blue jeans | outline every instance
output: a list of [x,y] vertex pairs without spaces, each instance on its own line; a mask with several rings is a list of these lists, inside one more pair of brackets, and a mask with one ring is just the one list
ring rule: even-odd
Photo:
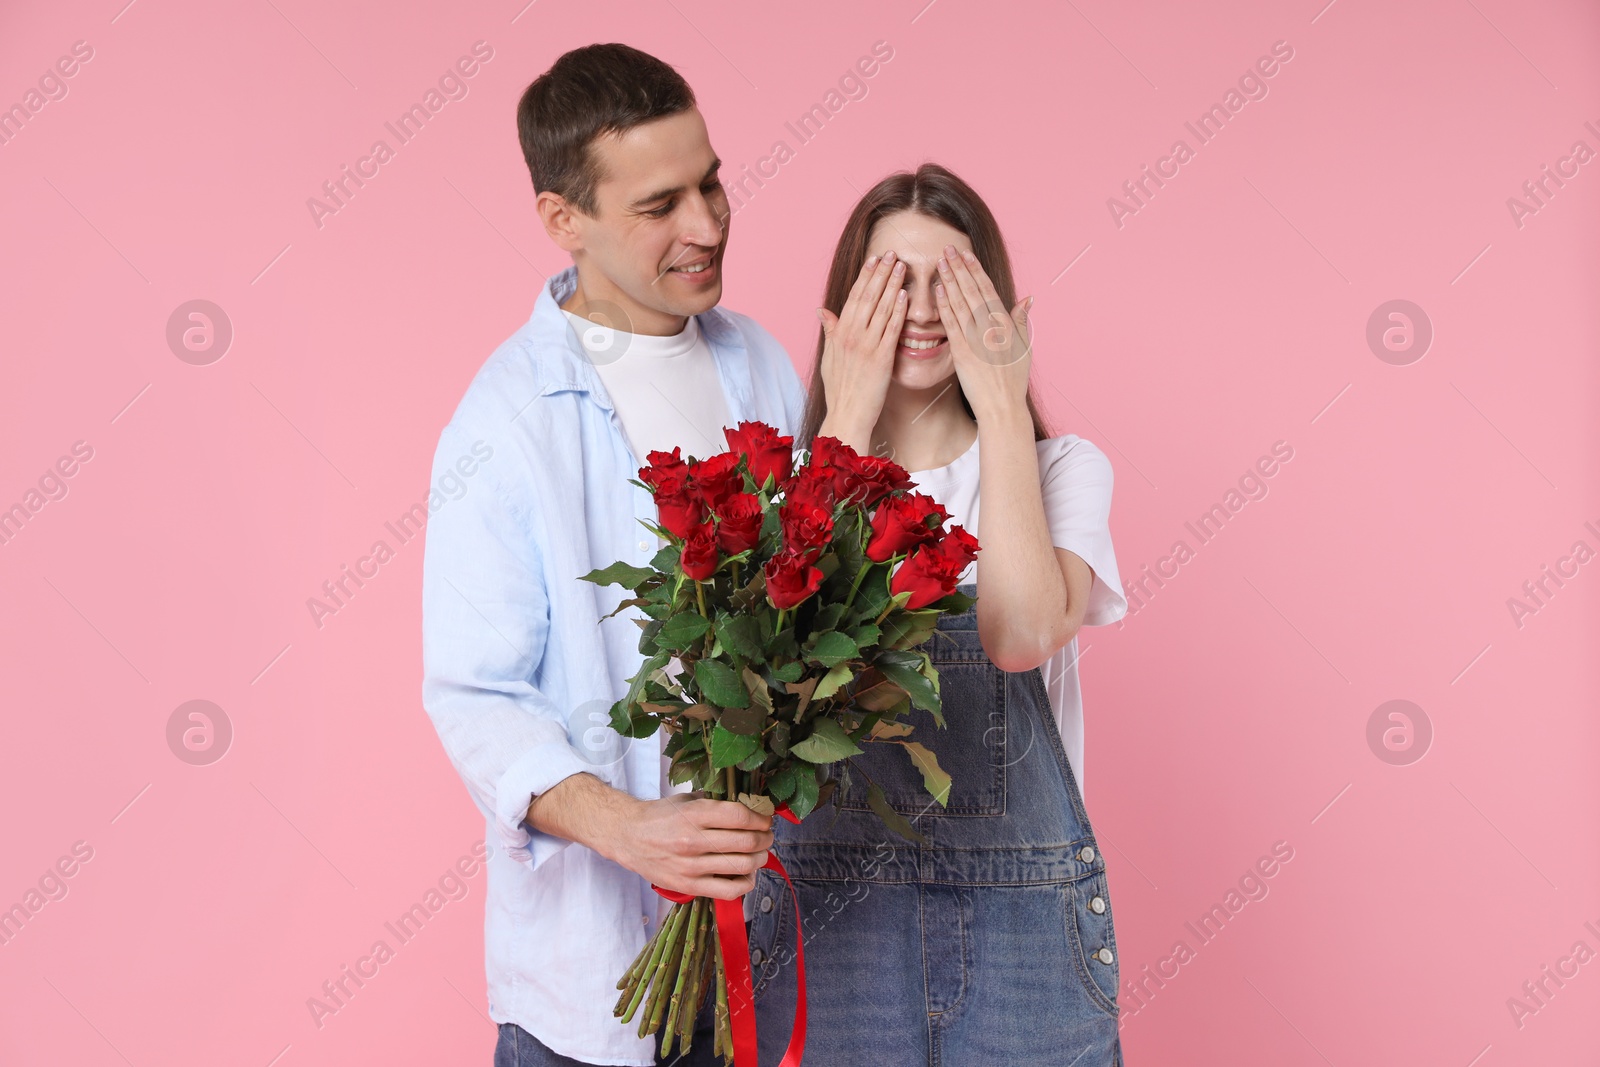
[[[557,1054],[520,1026],[510,1022],[500,1024],[492,1067],[589,1067],[588,1062]],[[690,1051],[686,1053],[679,1052],[675,1041],[673,1054],[667,1058],[660,1055],[660,1033],[656,1042],[658,1067],[722,1067],[723,1059],[712,1056],[714,996],[709,996],[696,1022],[696,1028]],[[637,1027],[637,1017],[631,1025]]]
[[[1076,1067],[1121,1067],[1117,998],[1119,971],[1105,866],[1053,717],[1040,671],[1003,673],[984,654],[973,611],[944,618],[924,646],[939,673],[945,728],[938,728],[928,713],[913,709],[914,738],[933,750],[953,781],[945,807],[931,800],[907,751],[892,743],[869,743],[846,784],[798,825],[774,819],[775,850],[794,879],[803,929],[808,1003],[805,1067],[1072,1064]],[[788,886],[770,869],[758,874],[750,937],[761,1066],[775,1067],[789,1040],[797,994],[794,955],[797,919]],[[867,778],[882,787],[889,803],[926,838],[921,846],[889,831],[867,804]]]

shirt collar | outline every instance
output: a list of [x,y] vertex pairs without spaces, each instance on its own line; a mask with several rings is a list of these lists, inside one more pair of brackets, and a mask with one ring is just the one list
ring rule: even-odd
[[[610,409],[613,405],[594,366],[586,356],[582,343],[560,305],[573,294],[577,284],[576,264],[557,273],[542,286],[531,317],[525,329],[524,351],[528,355],[540,396],[559,391],[589,392],[602,407]],[[748,355],[741,330],[721,307],[714,307],[694,317],[714,356],[722,381],[732,384],[730,400],[736,406],[748,400]]]

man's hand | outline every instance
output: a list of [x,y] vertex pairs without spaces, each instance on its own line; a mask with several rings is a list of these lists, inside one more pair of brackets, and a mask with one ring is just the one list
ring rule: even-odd
[[719,899],[737,899],[754,887],[756,873],[765,865],[772,842],[771,816],[762,816],[736,801],[715,800],[696,793],[675,793],[657,800],[644,801],[604,783],[589,773],[571,775],[531,801],[526,821],[534,829],[579,842],[665,889]]
[[633,817],[622,824],[611,858],[663,888],[718,899],[737,899],[754,888],[756,873],[765,865],[772,842],[771,817],[760,815],[739,802],[713,799],[698,794],[676,793],[655,801],[640,801]]

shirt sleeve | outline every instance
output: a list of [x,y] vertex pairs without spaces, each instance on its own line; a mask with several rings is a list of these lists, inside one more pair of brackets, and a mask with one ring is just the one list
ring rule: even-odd
[[[537,545],[518,521],[492,471],[481,471],[460,499],[445,499],[427,521],[423,568],[423,702],[451,762],[462,777],[476,806],[490,819],[507,854],[536,868],[573,842],[528,828],[524,815],[533,795],[546,791],[573,773],[596,770],[569,741],[569,727],[559,707],[532,683],[544,653],[549,623],[546,590]],[[433,485],[474,449],[454,423],[442,433],[433,466]]]
[[1040,443],[1042,499],[1054,546],[1073,551],[1091,567],[1093,579],[1083,625],[1093,626],[1108,625],[1124,617],[1127,610],[1109,528],[1109,519],[1114,477],[1110,459],[1088,440],[1069,435]]

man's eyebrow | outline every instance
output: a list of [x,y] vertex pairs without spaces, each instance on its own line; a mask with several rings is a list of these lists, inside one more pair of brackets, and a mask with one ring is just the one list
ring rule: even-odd
[[[680,185],[659,190],[648,195],[634,200],[627,206],[631,210],[636,209],[678,194],[684,191],[685,186]],[[722,163],[721,158],[714,158],[701,180],[702,184],[712,176],[718,170]]]

